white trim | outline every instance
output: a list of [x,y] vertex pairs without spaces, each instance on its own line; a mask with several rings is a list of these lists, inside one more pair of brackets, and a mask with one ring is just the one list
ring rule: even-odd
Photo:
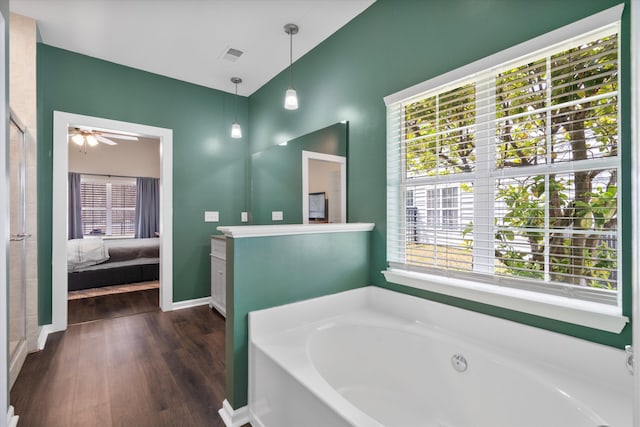
[[11,404],[8,408],[6,423],[7,427],[14,427],[18,426],[19,416],[15,415],[14,408]]
[[611,24],[621,19],[624,4],[620,4],[603,11],[562,27],[499,52],[458,68],[434,78],[420,83],[385,97],[384,101],[387,106],[391,105],[434,88],[468,77],[474,74],[531,53],[565,41],[571,38],[580,36],[595,29]]
[[208,305],[212,310],[214,309],[219,312],[222,316],[226,318],[226,308],[222,305],[214,301],[213,297],[209,297],[211,298],[208,298]]
[[[0,407],[8,408],[12,415],[13,409],[9,405],[8,368],[8,314],[9,308],[7,284],[9,255],[9,208],[10,204],[8,187],[9,179],[7,152],[9,147],[8,134],[8,125],[9,113],[8,109],[9,95],[7,91],[8,71],[9,62],[8,58],[7,41],[9,18],[0,13],[0,64],[0,114],[0,170],[0,235],[2,240],[0,244]],[[8,424],[6,420],[0,420],[0,426]]]
[[[203,297],[201,298],[175,302],[172,303],[170,310],[178,310],[188,308],[205,305],[209,305],[210,301],[210,297]],[[164,309],[163,309],[163,311],[169,311]]]
[[244,406],[235,410],[231,406],[227,400],[228,399],[224,399],[222,408],[218,412],[223,421],[227,427],[239,427],[249,422],[250,420],[249,414],[249,410],[248,406]]
[[67,193],[68,147],[67,134],[69,126],[86,126],[100,130],[117,130],[148,137],[160,139],[160,160],[161,164],[160,195],[160,307],[163,311],[171,310],[173,302],[173,258],[172,253],[173,221],[172,217],[173,209],[172,187],[173,147],[172,130],[163,128],[57,111],[54,111],[53,138],[53,182],[52,231],[52,318],[51,331],[65,330],[67,326],[67,267],[66,252],[67,230]]
[[422,273],[390,269],[382,272],[388,282],[399,284],[481,303],[566,322],[615,333],[619,333],[629,321],[627,317],[620,314],[618,307],[519,289],[505,288],[471,281]]
[[631,175],[632,197],[632,227],[633,233],[630,237],[632,244],[632,276],[631,280],[632,292],[632,339],[634,354],[634,391],[633,426],[640,426],[640,283],[640,187],[640,60],[640,7],[640,0],[632,0],[630,9],[631,15],[631,35],[630,39],[631,69],[631,124],[632,170]]
[[37,342],[37,349],[40,351],[44,349],[47,341],[48,335],[54,331],[52,324],[48,324],[46,325],[42,325],[40,328],[39,334]]
[[371,231],[375,227],[375,223],[346,223],[344,224],[296,224],[274,225],[259,225],[237,226],[220,226],[216,229],[221,232],[227,237],[238,238],[277,236],[307,234],[331,233],[362,231]]
[[26,340],[21,340],[19,343],[12,356],[9,363],[9,389],[12,388],[21,370],[27,355],[27,345]]
[[319,160],[340,164],[341,208],[341,223],[347,223],[346,208],[347,201],[346,172],[346,157],[322,153],[306,151],[302,150],[302,201],[303,207],[302,224],[309,224],[309,202],[308,198],[309,192],[309,160]]

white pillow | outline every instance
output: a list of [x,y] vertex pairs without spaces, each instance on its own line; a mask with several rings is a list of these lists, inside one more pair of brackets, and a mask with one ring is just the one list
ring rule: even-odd
[[73,239],[68,241],[67,247],[68,269],[70,271],[75,271],[85,267],[98,264],[107,261],[109,258],[108,250],[101,238],[91,238],[89,239]]

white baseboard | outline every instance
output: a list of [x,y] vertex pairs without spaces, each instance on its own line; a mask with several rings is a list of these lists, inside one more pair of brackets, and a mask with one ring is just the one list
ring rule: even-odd
[[53,332],[55,332],[52,324],[47,324],[49,325],[44,325],[40,326],[40,329],[38,337],[37,345],[37,349],[42,351],[45,347],[48,335]]
[[248,406],[242,407],[236,410],[234,410],[226,399],[223,402],[223,406],[218,412],[227,427],[239,427],[249,422],[250,420]]
[[8,409],[7,418],[7,424],[6,422],[7,427],[15,427],[17,426],[19,417],[14,413],[14,408],[11,404]]
[[193,307],[204,305],[208,305],[211,297],[205,297],[203,298],[195,299],[177,302],[172,303],[171,310],[176,310]]
[[27,354],[27,346],[26,341],[21,341],[18,345],[13,354],[9,363],[9,389],[12,388],[17,378],[26,358]]
[[224,307],[216,302],[211,298],[208,303],[209,307],[212,309],[214,309],[219,312],[222,316],[226,318],[226,312],[225,307]]

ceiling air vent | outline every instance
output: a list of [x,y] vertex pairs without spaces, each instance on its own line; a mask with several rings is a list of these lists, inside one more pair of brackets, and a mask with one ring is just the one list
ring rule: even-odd
[[231,48],[227,48],[229,49],[226,49],[222,57],[225,60],[232,61],[230,62],[235,62],[243,53],[243,52],[237,49]]

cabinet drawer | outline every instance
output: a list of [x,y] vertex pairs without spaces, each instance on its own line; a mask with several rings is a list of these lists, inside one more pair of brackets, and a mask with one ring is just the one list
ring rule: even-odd
[[225,239],[215,238],[211,238],[211,255],[222,259],[226,259],[226,243]]
[[226,261],[216,257],[211,257],[211,298],[210,305],[213,307],[224,316],[226,316]]

